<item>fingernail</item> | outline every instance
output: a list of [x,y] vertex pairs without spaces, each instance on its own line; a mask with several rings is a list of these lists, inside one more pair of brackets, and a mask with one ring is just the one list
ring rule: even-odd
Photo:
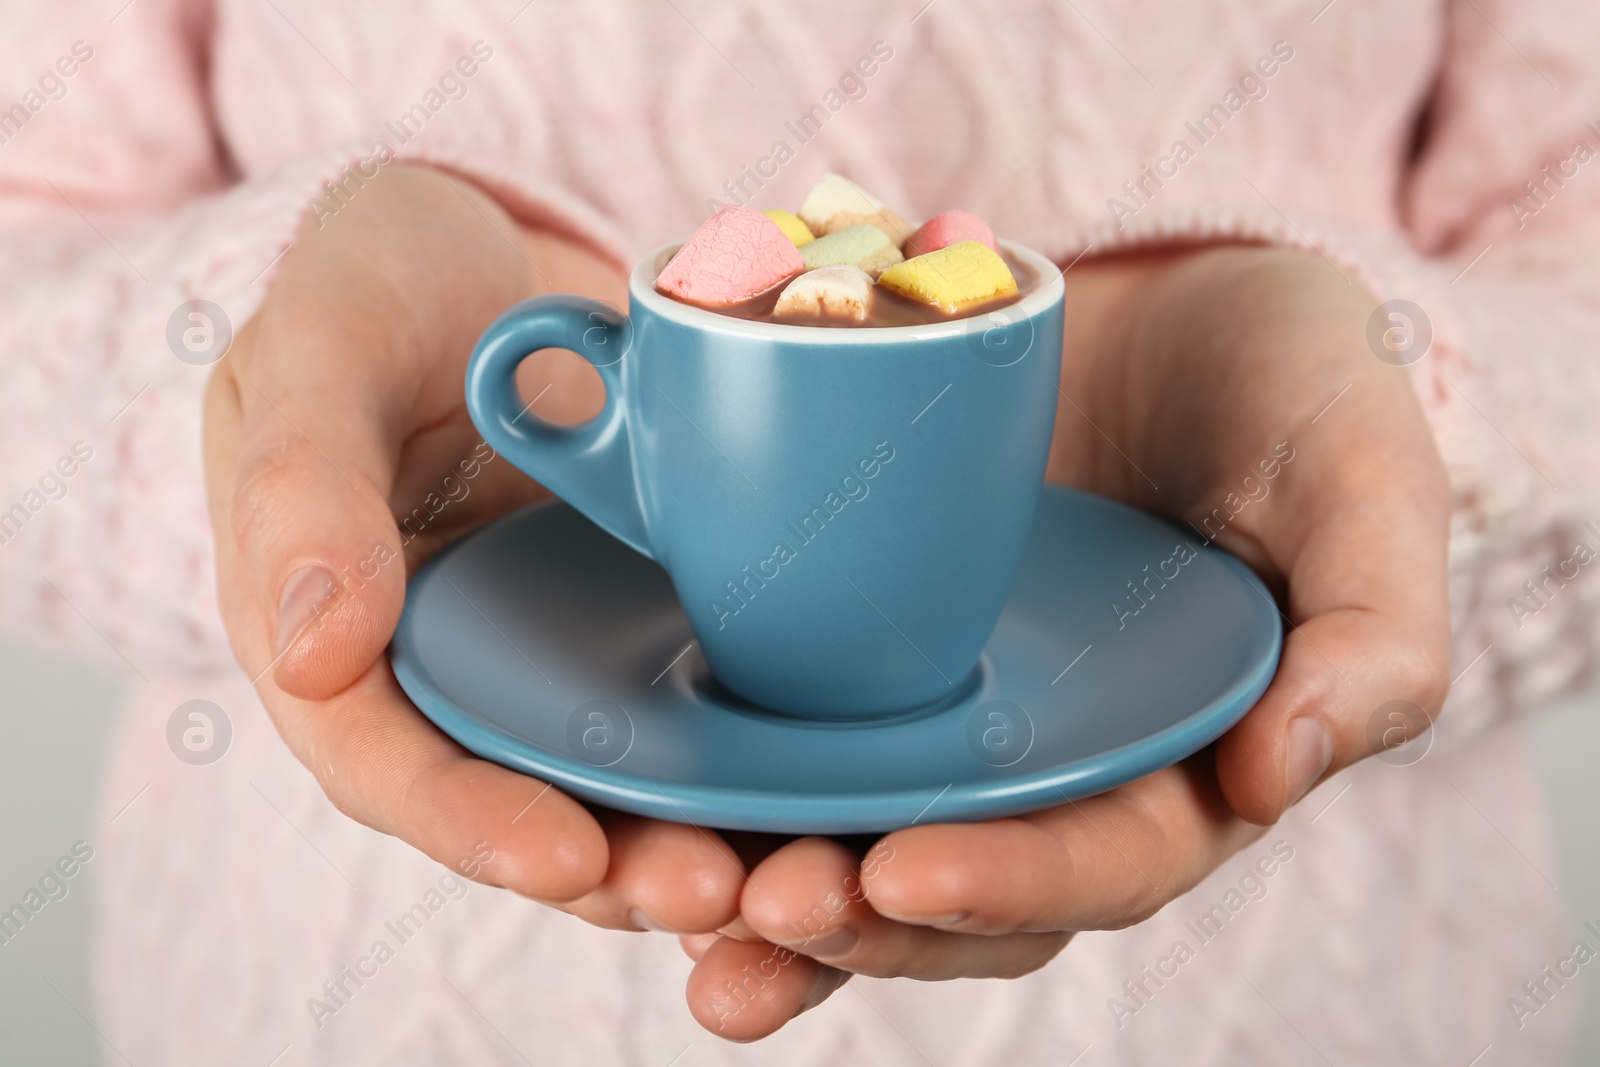
[[930,916],[903,915],[886,908],[879,908],[880,914],[895,921],[910,925],[939,927],[952,926],[962,923],[970,918],[970,912],[962,911],[942,915]]
[[1333,748],[1331,737],[1318,719],[1307,716],[1291,720],[1286,732],[1287,754],[1286,764],[1287,798],[1286,807],[1299,801],[1321,778],[1332,762]]
[[641,910],[633,907],[628,914],[629,920],[635,925],[646,930],[676,934],[681,932],[658,923]]
[[849,951],[859,940],[859,935],[853,928],[843,927],[838,929],[802,942],[793,943],[789,946],[809,957],[837,957]]
[[279,604],[277,654],[281,656],[331,599],[337,588],[331,573],[321,566],[312,565],[302,568],[293,573],[285,583]]

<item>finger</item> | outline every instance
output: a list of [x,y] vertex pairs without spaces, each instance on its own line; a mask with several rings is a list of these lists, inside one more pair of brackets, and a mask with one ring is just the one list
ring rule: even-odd
[[[378,657],[392,636],[404,600],[405,572],[403,548],[387,504],[387,486],[352,460],[357,447],[353,438],[337,441],[329,434],[318,445],[283,411],[264,414],[259,403],[247,406],[244,447],[233,492],[232,530],[260,618],[258,628],[272,643],[256,653],[276,660],[275,679],[282,690],[310,700],[333,695]],[[262,393],[259,399],[278,408]]]
[[[998,935],[1025,932],[1122,928],[1142,921],[1195,885],[1228,856],[1263,832],[1233,816],[1207,772],[1204,755],[1107,793],[1019,817],[982,823],[921,825],[891,833],[877,846],[878,862],[863,869],[866,898],[874,912],[898,922],[969,934]],[[753,876],[765,884],[766,871],[758,869]]]
[[594,813],[609,843],[610,863],[602,883],[583,898],[563,904],[563,909],[594,925],[613,929],[658,931],[683,934],[709,934],[736,917],[746,873],[733,850],[712,833],[693,826],[656,820],[598,808]]
[[327,701],[308,702],[273,692],[267,680],[266,704],[280,733],[338,810],[373,829],[401,838],[451,869],[539,900],[566,901],[581,898],[601,884],[608,866],[608,845],[599,825],[582,805],[545,783],[473,757],[436,730],[406,698],[385,661],[375,664],[350,687]]
[[713,933],[680,935],[678,940],[686,955],[693,961],[699,961],[710,947],[721,938],[721,934]]
[[[714,846],[708,836],[689,828],[638,820],[621,835],[621,847],[609,868],[605,835],[581,805],[535,781],[472,759],[436,732],[401,694],[383,663],[377,701],[369,708],[360,707],[361,695],[374,693],[374,686],[357,685],[339,693],[319,709],[282,695],[267,701],[279,728],[298,757],[314,770],[337,806],[363,823],[404,838],[442,862],[455,863],[485,839],[492,845],[498,839],[481,826],[497,827],[495,813],[452,810],[478,787],[464,788],[458,779],[483,775],[509,789],[516,806],[508,817],[525,824],[534,816],[548,831],[512,849],[498,847],[496,862],[486,867],[486,878],[610,928],[640,929],[630,913],[637,910],[660,925],[685,930],[710,929],[736,915],[741,868],[736,856]],[[656,827],[667,840],[655,840],[643,827]],[[441,765],[435,773],[423,771],[431,761]],[[533,800],[537,805],[527,816],[519,813]],[[406,805],[405,813],[391,810],[397,801]],[[430,815],[427,809],[435,803],[443,810]],[[219,547],[220,557],[238,546]],[[359,734],[342,733],[360,724]]]
[[[720,836],[739,857],[743,870],[752,870],[773,853],[795,839],[789,835],[750,831],[721,831]],[[716,930],[722,936],[742,941],[759,941],[764,939],[754,930],[741,914],[737,914]]]
[[735,940],[746,941],[756,941],[765,940],[748,923],[740,914],[716,930],[721,935]]
[[736,854],[708,831],[602,810],[603,823],[579,803],[545,783],[471,757],[437,731],[405,698],[386,663],[379,663],[357,683],[329,700],[312,704],[287,697],[268,701],[281,733],[340,810],[367,825],[399,837],[449,866],[487,847],[494,860],[483,864],[486,879],[610,929],[706,932],[735,917],[744,873]]
[[[476,879],[507,887],[536,899],[557,901],[579,898],[594,890],[605,874],[608,858],[604,834],[582,806],[542,783],[472,758],[428,723],[400,691],[386,662],[376,662],[381,643],[353,683],[325,704],[313,704],[282,692],[271,677],[257,679],[267,709],[294,754],[312,771],[331,800],[342,811],[366,825],[404,839],[433,858]],[[273,618],[264,610],[254,569],[246,563],[240,539],[232,535],[233,473],[245,427],[238,383],[230,373],[218,373],[207,386],[208,492],[216,538],[219,600],[230,622],[229,635],[240,662],[260,674],[270,658]],[[246,326],[228,359],[249,352],[255,323]],[[357,599],[339,618],[345,623],[371,607]]]
[[[361,380],[360,361],[299,356],[330,356],[314,338],[290,338],[269,319],[254,322],[214,377],[208,395],[208,486],[218,549],[219,584],[238,656],[253,677],[273,663],[280,688],[310,700],[339,691],[374,661],[391,636],[403,597],[405,574],[401,543],[387,500],[402,426],[385,424],[383,390]],[[281,350],[293,344],[306,349],[292,358]]]
[[[582,806],[539,782],[472,758],[434,729],[400,691],[386,662],[375,662],[376,651],[353,683],[325,704],[313,704],[281,692],[272,678],[258,678],[269,713],[294,754],[310,769],[337,808],[366,825],[404,839],[438,861],[477,880],[508,887],[536,899],[565,900],[587,895],[603,879],[608,859],[604,834]],[[206,428],[208,495],[216,537],[219,601],[230,622],[229,635],[240,662],[259,674],[269,664],[273,619],[262,607],[257,570],[248,565],[232,524],[234,472],[244,430],[244,405],[232,367],[224,367],[208,382]],[[249,354],[256,328],[254,321],[243,329],[229,360]],[[359,601],[343,621],[367,608]]]
[[[386,646],[403,603],[405,558],[390,501],[399,457],[411,437],[422,447],[465,434],[460,412],[461,374],[474,339],[521,285],[472,284],[464,275],[439,276],[433,267],[401,266],[380,252],[399,239],[374,210],[393,194],[403,207],[402,183],[387,183],[344,224],[322,233],[308,223],[286,256],[269,301],[213,375],[230,385],[236,424],[221,428],[226,453],[208,457],[221,476],[210,481],[217,538],[235,543],[234,573],[218,577],[237,586],[234,607],[250,619],[229,618],[260,646],[242,650],[252,675],[271,662],[280,688],[309,699],[327,696],[351,682]],[[414,305],[417,291],[428,294],[428,315]],[[443,470],[422,472],[444,475],[456,457],[444,457]],[[444,179],[429,174],[415,180],[437,184]]]
[[[746,885],[740,908],[748,923],[767,940],[835,967],[870,976],[940,980],[958,977],[1017,977],[1043,966],[1065,946],[1070,933],[1009,933],[996,936],[952,932],[894,921],[869,905],[856,854],[828,838],[804,838],[776,852],[755,870]],[[900,859],[896,857],[881,865],[875,877]]]
[[[1236,812],[1256,823],[1269,824],[1325,777],[1373,753],[1367,725],[1378,708],[1396,699],[1414,704],[1431,718],[1439,711],[1449,684],[1449,631],[1447,579],[1448,489],[1414,395],[1404,381],[1359,381],[1325,422],[1304,434],[1275,506],[1261,509],[1246,528],[1288,578],[1288,632],[1278,673],[1255,709],[1217,745],[1217,765],[1222,789]],[[1356,432],[1358,427],[1384,427],[1382,434]]]
[[691,973],[686,988],[686,999],[692,1015],[708,1031],[729,1041],[748,1042],[770,1035],[795,1017],[822,1002],[849,979],[849,974],[823,965],[787,949],[762,942],[741,942],[721,937],[704,951]]

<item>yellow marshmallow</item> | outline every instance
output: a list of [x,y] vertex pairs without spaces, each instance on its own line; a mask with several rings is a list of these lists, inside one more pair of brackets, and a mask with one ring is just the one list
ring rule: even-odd
[[936,306],[947,313],[954,314],[973,305],[1016,294],[1018,290],[1013,275],[1000,255],[979,242],[967,240],[904,261],[883,271],[877,282],[893,291],[912,300]]
[[788,211],[780,209],[765,210],[761,213],[775,223],[792,242],[797,247],[803,246],[813,241],[815,236],[808,226],[796,215]]

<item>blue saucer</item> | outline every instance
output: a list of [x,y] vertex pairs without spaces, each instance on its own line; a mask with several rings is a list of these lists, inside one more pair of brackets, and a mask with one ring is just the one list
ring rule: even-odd
[[1252,707],[1274,675],[1283,641],[1278,611],[1263,584],[1238,560],[1161,520],[1094,495],[1047,487],[1010,598],[976,670],[941,704],[866,723],[820,723],[766,712],[723,690],[709,674],[666,573],[563,504],[540,505],[511,515],[445,549],[412,579],[390,655],[400,685],[434,724],[481,757],[553,783],[578,798],[630,812],[713,827],[795,833],[881,832],[919,822],[969,821],[1017,814],[1096,794],[1174,763],[1213,741]]

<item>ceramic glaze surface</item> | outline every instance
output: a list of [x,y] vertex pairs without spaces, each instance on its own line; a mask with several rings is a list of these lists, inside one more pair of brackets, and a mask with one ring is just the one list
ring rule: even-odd
[[[666,572],[562,503],[542,505],[507,516],[444,550],[414,577],[391,651],[402,687],[430,719],[471,751],[591,801],[653,817],[723,828],[799,833],[880,832],[918,822],[961,821],[1010,815],[1092,795],[1180,760],[1217,738],[1255,703],[1275,672],[1282,641],[1279,615],[1264,585],[1239,561],[1175,526],[1101,497],[1050,487],[1042,494],[1009,596],[978,666],[935,707],[866,722],[815,722],[754,708],[715,683]],[[1141,582],[1142,599],[1128,592],[1129,581]]]
[[[1048,259],[1008,245],[1040,278],[1022,301],[975,318],[908,327],[836,329],[743,321],[682,304],[653,291],[652,255],[632,275],[629,316],[575,297],[541,297],[512,308],[487,330],[468,369],[467,398],[475,423],[497,451],[619,538],[666,568],[711,670],[726,688],[763,707],[809,718],[868,718],[947,701],[967,685],[1000,614],[1037,505],[1057,403],[1062,341],[1062,281]],[[600,369],[609,395],[599,417],[574,429],[549,426],[525,411],[514,389],[514,368],[529,352],[555,346],[571,348]]]

